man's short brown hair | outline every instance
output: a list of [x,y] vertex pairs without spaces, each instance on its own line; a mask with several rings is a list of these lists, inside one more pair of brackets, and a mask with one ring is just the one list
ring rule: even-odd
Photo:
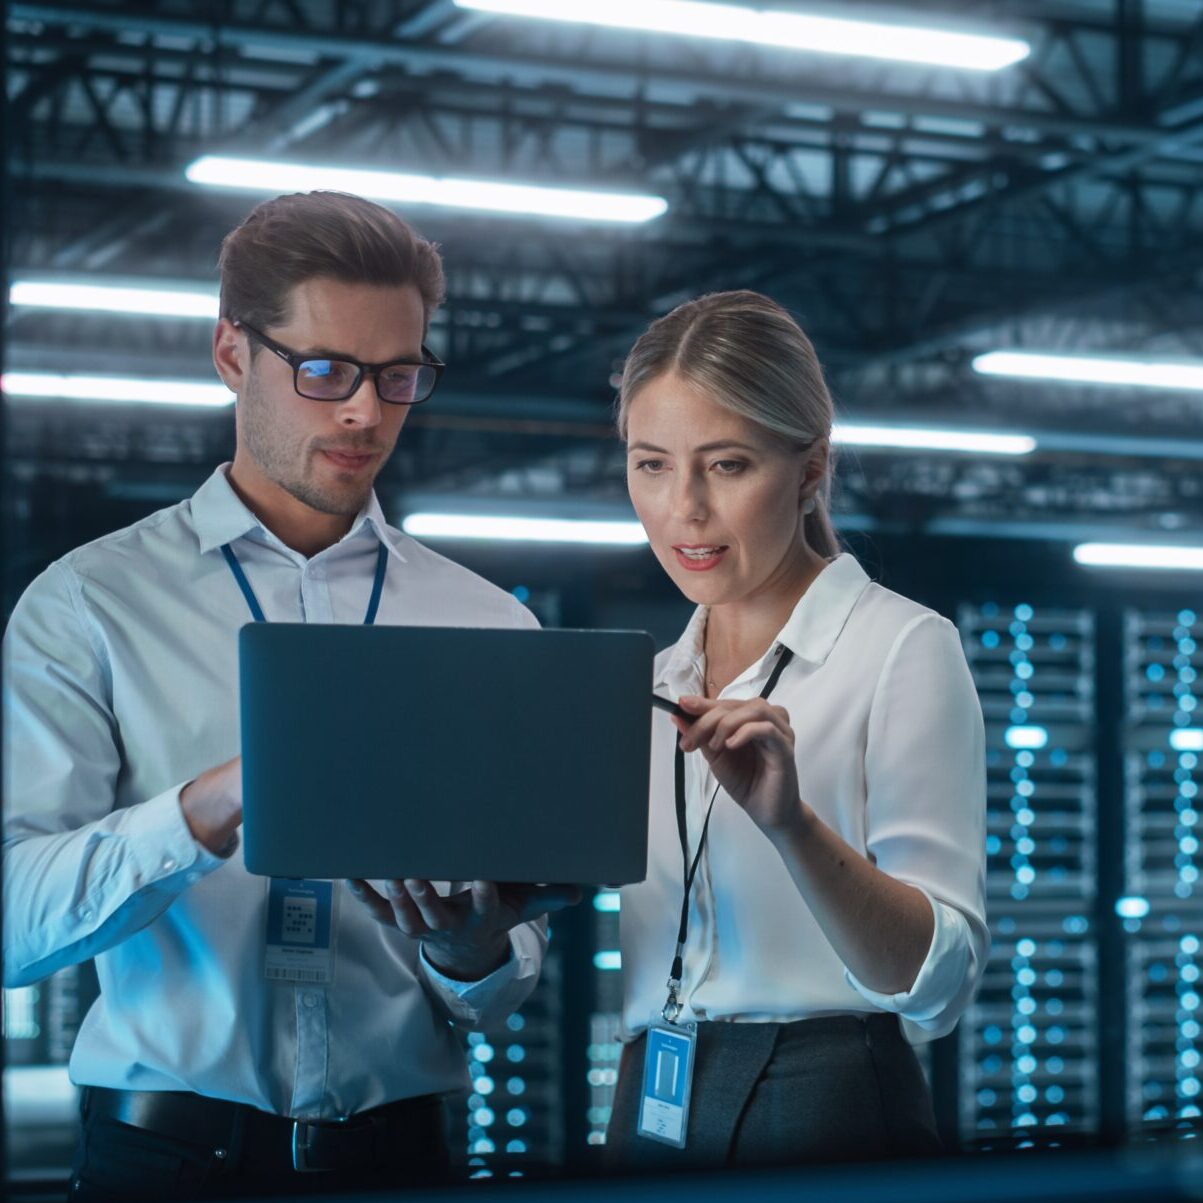
[[414,284],[422,297],[426,325],[446,294],[439,250],[389,209],[353,195],[328,190],[282,195],[259,204],[223,241],[220,257],[220,316],[265,329],[287,322],[290,294],[299,283],[325,276],[345,283],[390,286]]

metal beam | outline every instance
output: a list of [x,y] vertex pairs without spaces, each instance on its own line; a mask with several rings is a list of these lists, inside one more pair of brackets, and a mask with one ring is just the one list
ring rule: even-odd
[[251,51],[260,45],[314,55],[314,59],[334,57],[364,59],[394,64],[424,72],[441,70],[493,80],[516,77],[531,81],[553,81],[573,88],[594,87],[607,94],[631,97],[638,91],[677,93],[696,99],[719,97],[776,111],[793,102],[824,104],[841,111],[859,112],[868,107],[911,116],[941,117],[1070,138],[1090,137],[1138,146],[1156,136],[1144,125],[1099,117],[1087,117],[892,90],[861,91],[817,82],[778,79],[757,83],[737,78],[717,78],[657,65],[653,77],[632,71],[629,64],[589,63],[512,50],[484,52],[393,40],[385,30],[372,39],[330,30],[307,30],[230,21],[217,24],[183,17],[147,14],[142,8],[100,10],[79,5],[40,3],[18,0],[9,7],[9,18],[127,33],[133,28],[149,34],[189,39]]

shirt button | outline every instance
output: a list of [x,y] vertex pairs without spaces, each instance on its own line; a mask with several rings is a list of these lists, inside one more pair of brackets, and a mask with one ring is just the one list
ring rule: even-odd
[[90,907],[84,906],[79,907],[77,912],[78,916],[81,921],[89,921],[93,918],[94,912]]
[[164,872],[170,872],[175,869],[177,863],[175,859],[167,856],[162,863],[162,868]]
[[317,997],[314,993],[308,992],[302,996],[302,1001],[304,1006],[310,1008],[315,1007],[318,1001]]
[[200,873],[191,870],[186,876],[186,882],[189,884],[193,884],[200,879]]

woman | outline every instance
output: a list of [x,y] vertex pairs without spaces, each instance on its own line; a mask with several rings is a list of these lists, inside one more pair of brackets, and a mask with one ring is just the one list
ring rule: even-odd
[[870,582],[853,556],[841,553],[828,516],[832,403],[811,343],[784,309],[757,293],[714,294],[683,305],[647,329],[626,361],[618,406],[632,500],[660,564],[697,609],[679,642],[656,658],[655,691],[678,702],[686,718],[655,713],[648,878],[621,891],[621,946],[624,971],[624,1049],[607,1142],[617,1164],[687,1164],[884,1156],[939,1150],[927,1087],[899,1021],[919,1040],[948,1032],[972,997],[989,944],[984,915],[985,768],[982,714],[955,627],[940,615]]

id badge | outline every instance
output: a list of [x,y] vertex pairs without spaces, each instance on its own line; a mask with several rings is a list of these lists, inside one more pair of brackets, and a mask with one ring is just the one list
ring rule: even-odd
[[637,1129],[638,1135],[679,1148],[685,1148],[696,1040],[696,1024],[671,1024],[658,1017],[648,1029],[641,1099]]
[[272,981],[317,984],[328,983],[333,975],[338,895],[333,881],[309,879],[272,879],[268,883],[267,915],[264,968],[266,977]]

